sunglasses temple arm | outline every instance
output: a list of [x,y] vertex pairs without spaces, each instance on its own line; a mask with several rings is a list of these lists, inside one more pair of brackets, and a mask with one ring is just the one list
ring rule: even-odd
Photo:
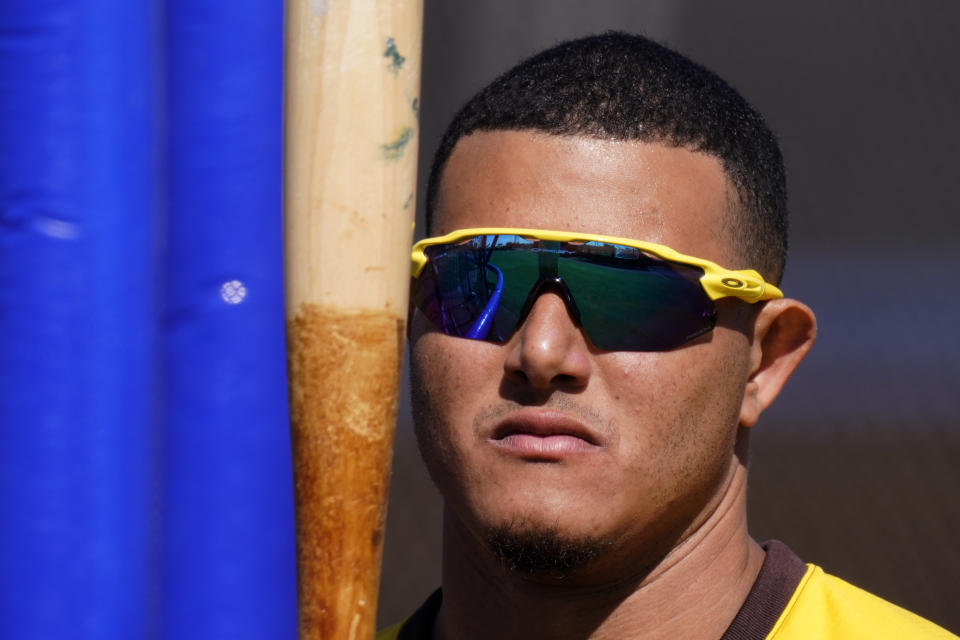
[[496,272],[497,276],[497,283],[492,293],[490,298],[464,337],[472,339],[482,340],[486,338],[492,325],[494,316],[499,306],[502,294],[504,282],[504,278],[501,270],[497,267],[488,263],[486,266]]

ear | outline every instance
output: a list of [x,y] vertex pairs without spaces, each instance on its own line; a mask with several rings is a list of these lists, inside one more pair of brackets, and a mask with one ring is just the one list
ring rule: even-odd
[[753,327],[753,339],[751,345],[751,368],[740,411],[740,425],[746,427],[754,426],[763,411],[771,404],[801,361],[812,347],[817,331],[816,319],[811,309],[799,301],[791,299],[779,299],[766,302],[763,308],[757,313]]

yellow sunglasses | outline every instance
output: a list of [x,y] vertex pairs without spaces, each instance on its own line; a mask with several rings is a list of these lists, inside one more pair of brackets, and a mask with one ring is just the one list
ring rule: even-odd
[[596,347],[606,350],[659,351],[671,350],[713,329],[718,315],[714,300],[733,296],[750,303],[783,297],[783,293],[754,270],[728,270],[708,260],[687,256],[663,245],[610,236],[571,232],[510,228],[472,228],[417,242],[412,249],[412,301],[443,334],[495,342],[505,342],[521,323],[544,287],[563,296],[572,316]]

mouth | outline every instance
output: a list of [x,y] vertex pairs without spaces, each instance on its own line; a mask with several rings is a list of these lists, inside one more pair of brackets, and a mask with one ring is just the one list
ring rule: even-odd
[[558,462],[567,458],[599,450],[603,445],[601,438],[582,423],[561,412],[536,410],[534,411],[524,410],[510,415],[495,426],[488,440],[498,450],[506,454],[530,461],[551,462]]

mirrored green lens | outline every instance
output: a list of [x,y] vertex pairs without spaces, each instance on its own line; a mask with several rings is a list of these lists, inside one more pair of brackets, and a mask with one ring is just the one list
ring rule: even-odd
[[713,329],[716,319],[716,308],[699,283],[702,272],[695,267],[654,259],[642,253],[637,258],[608,260],[598,264],[595,259],[572,258],[561,261],[560,274],[579,310],[580,321],[594,346],[606,350],[662,351],[675,348]]
[[414,280],[411,295],[414,303],[440,330],[449,335],[466,337],[487,306],[496,288],[498,273],[487,265],[497,266],[503,278],[503,288],[499,304],[493,311],[492,324],[483,339],[499,342],[507,340],[519,323],[523,306],[532,285],[538,277],[538,261],[534,252],[518,249],[525,245],[529,248],[530,242],[519,237],[480,236],[456,245],[434,245],[426,249],[428,262],[420,277]]
[[[433,245],[426,248],[428,262],[422,274],[413,281],[412,300],[436,327],[450,336],[473,337],[479,317],[488,312],[492,318],[488,329],[485,325],[482,340],[505,342],[516,329],[546,282],[556,283],[566,297],[572,313],[594,345],[603,350],[661,351],[673,349],[713,328],[717,310],[699,283],[702,272],[693,266],[661,260],[632,247],[599,242],[579,243],[544,242],[519,236],[479,236],[455,245]],[[501,292],[494,309],[490,307],[499,283]]]

